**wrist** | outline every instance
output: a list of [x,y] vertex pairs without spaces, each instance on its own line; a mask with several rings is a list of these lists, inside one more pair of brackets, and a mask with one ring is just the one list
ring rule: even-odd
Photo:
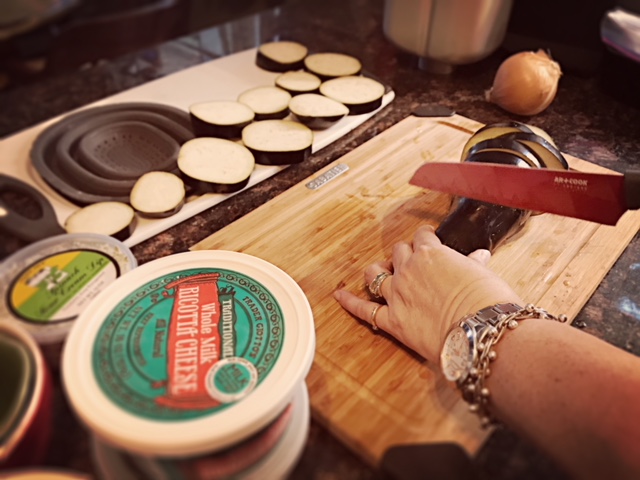
[[501,298],[497,297],[491,300],[491,297],[484,296],[481,298],[473,299],[464,303],[464,305],[455,309],[453,314],[448,315],[449,321],[443,324],[440,334],[438,348],[436,354],[439,362],[440,360],[440,354],[444,346],[447,337],[453,328],[466,318],[473,315],[482,310],[498,304],[513,304],[517,305],[521,308],[526,303],[516,294],[511,295],[507,294]]
[[489,411],[490,392],[484,383],[490,374],[490,363],[498,358],[494,347],[506,332],[517,327],[519,321],[527,319],[545,319],[566,322],[566,316],[555,317],[544,310],[529,304],[523,308],[514,303],[502,303],[484,308],[473,314],[467,315],[454,325],[447,336],[441,352],[441,368],[446,378],[456,384],[464,400],[469,403],[470,410],[480,416],[483,426],[487,426],[495,422]]

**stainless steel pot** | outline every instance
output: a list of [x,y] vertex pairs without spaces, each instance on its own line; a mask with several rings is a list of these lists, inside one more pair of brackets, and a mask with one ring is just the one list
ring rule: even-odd
[[385,0],[385,6],[383,27],[385,36],[400,49],[419,56],[419,67],[432,72],[450,73],[456,65],[468,64],[481,60],[495,51],[504,39],[512,6],[512,0]]

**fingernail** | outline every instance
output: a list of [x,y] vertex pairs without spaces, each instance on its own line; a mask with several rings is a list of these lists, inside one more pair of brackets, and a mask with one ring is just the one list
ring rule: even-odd
[[477,254],[480,261],[484,263],[487,263],[491,257],[491,255],[490,251],[485,249],[480,249]]
[[341,299],[342,295],[342,291],[340,290],[335,290],[333,293],[334,300],[335,299],[339,301]]

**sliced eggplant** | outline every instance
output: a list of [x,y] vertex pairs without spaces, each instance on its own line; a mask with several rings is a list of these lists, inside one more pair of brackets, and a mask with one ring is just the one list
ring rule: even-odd
[[[522,229],[532,213],[531,211],[501,206],[466,198],[455,198],[450,212],[437,228],[436,234],[444,244],[465,255],[479,249],[485,249],[492,251]],[[494,151],[479,151],[467,157],[466,161],[507,164],[519,166],[525,168],[532,168],[531,164],[514,153]]]
[[255,114],[254,120],[283,119],[289,114],[288,104],[292,97],[290,93],[276,86],[260,86],[248,90],[240,94],[237,101],[249,107]]
[[[526,168],[544,168],[567,169],[568,164],[547,133],[539,129],[534,133],[531,126],[516,122],[507,122],[487,125],[476,131],[463,148],[462,161],[498,163],[520,166]],[[456,198],[452,203],[452,208],[449,214],[440,224],[436,233],[443,243],[466,255],[481,248],[492,251],[522,229],[530,216],[537,213],[529,211],[496,205],[465,198]],[[525,152],[534,153],[537,162],[532,161],[532,157]],[[519,149],[514,143],[520,143],[527,149]]]
[[436,230],[436,234],[444,244],[461,253],[466,255],[478,249],[485,249],[492,251],[522,229],[531,215],[530,211],[511,208],[487,203],[463,197],[456,205],[455,209],[443,220]]
[[554,144],[550,143],[546,138],[534,133],[513,132],[497,138],[511,138],[525,145],[537,154],[545,168],[561,170],[565,170],[569,168],[568,162],[564,156],[557,148]]
[[183,180],[173,173],[162,171],[152,171],[144,174],[137,180],[132,189],[130,195],[130,205],[142,216],[150,218],[163,218],[173,215],[181,210],[185,200],[185,186]]
[[240,138],[242,129],[254,120],[255,114],[253,110],[245,104],[235,101],[211,101],[193,104],[189,107],[191,123],[194,133],[196,137],[214,137],[234,139]]
[[529,127],[522,123],[514,121],[509,122],[503,122],[485,125],[476,131],[465,144],[462,151],[461,158],[466,158],[470,149],[476,144],[483,141],[498,137],[507,133],[518,132],[533,133]]
[[528,128],[535,134],[543,138],[548,142],[557,148],[557,146],[555,142],[551,136],[543,129],[539,127],[530,124],[526,124],[527,128]]
[[338,77],[358,75],[362,69],[362,64],[358,59],[352,56],[340,53],[327,52],[325,53],[319,53],[308,55],[304,60],[304,66],[306,70],[318,76],[323,80],[326,80]]
[[319,94],[302,94],[292,98],[289,104],[289,108],[291,112],[297,120],[312,129],[325,129],[332,126],[343,118],[349,113],[349,109],[343,104],[335,100]]
[[221,193],[225,194],[239,191],[246,186],[255,167],[254,155],[244,146],[236,142],[226,139],[202,137],[190,140],[183,144],[178,155],[177,163],[184,180],[193,190],[194,194],[215,193]]
[[275,82],[276,86],[288,92],[293,96],[305,93],[317,93],[322,80],[314,74],[304,71],[289,71],[276,77]]
[[265,165],[286,165],[303,162],[312,153],[313,131],[308,127],[298,122],[287,120],[266,120],[249,124],[242,132],[242,142],[253,154],[257,163]]
[[323,82],[320,87],[320,93],[347,106],[349,110],[349,115],[355,115],[369,113],[375,110],[381,106],[383,97],[385,92],[385,88],[383,84],[373,79],[361,76],[344,76]]
[[[544,166],[537,153],[524,144],[511,137],[511,134],[506,134],[502,136],[481,141],[473,146],[467,153],[467,158],[462,158],[461,161],[466,161],[468,157],[472,157],[479,152],[503,152],[510,153],[517,156],[528,163],[532,168],[543,168]],[[524,132],[517,132],[518,135]]]
[[130,237],[134,230],[137,222],[137,218],[133,209],[130,205],[120,202],[106,201],[91,204],[80,209],[71,214],[64,223],[65,230],[69,233],[93,233],[111,236],[121,241],[123,241]]
[[307,47],[297,42],[291,41],[276,41],[263,44],[258,48],[256,56],[256,62],[257,66],[266,70],[274,72],[284,72],[292,70],[298,70],[304,68],[304,59],[307,55],[308,51]]

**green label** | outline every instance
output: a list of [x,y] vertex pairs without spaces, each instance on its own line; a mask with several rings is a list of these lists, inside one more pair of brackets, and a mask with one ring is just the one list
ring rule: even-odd
[[50,255],[27,267],[15,278],[8,292],[8,304],[14,314],[25,321],[44,324],[72,320],[85,308],[92,299],[119,276],[120,272],[118,266],[112,258],[100,252],[88,250],[71,250]]
[[221,269],[193,269],[176,272],[150,281],[129,294],[110,312],[98,332],[93,349],[93,369],[100,387],[112,401],[127,411],[146,418],[161,420],[192,419],[220,411],[247,396],[271,371],[280,353],[284,337],[284,323],[281,309],[275,298],[262,284],[238,272]]

